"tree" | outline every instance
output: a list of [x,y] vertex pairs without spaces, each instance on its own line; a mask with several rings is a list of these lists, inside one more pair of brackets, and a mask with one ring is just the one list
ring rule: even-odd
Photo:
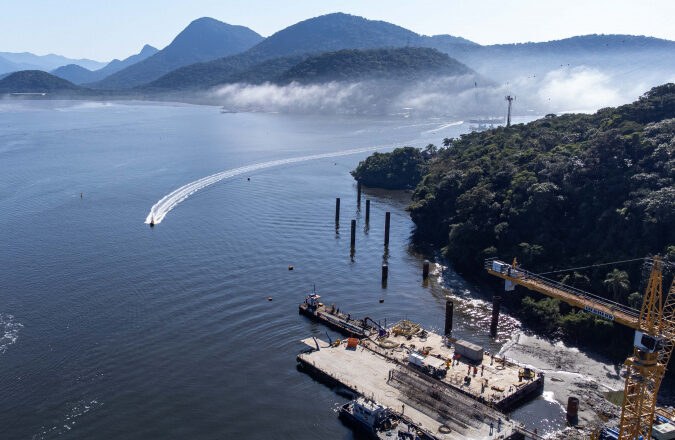
[[615,268],[612,272],[608,273],[603,283],[607,287],[608,291],[613,292],[613,298],[615,302],[619,302],[621,294],[627,292],[630,288],[630,283],[628,273]]
[[424,152],[428,154],[430,157],[434,157],[438,151],[438,149],[435,145],[430,143],[425,147]]
[[637,309],[641,309],[643,298],[642,294],[639,292],[632,292],[628,297],[628,303],[632,308]]
[[446,138],[448,137],[444,138],[442,142],[445,147],[449,147],[453,142],[454,139],[452,138]]

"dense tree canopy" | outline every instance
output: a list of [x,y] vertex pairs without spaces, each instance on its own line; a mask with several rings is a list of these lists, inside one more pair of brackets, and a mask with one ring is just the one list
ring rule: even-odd
[[392,153],[375,153],[369,157],[364,161],[360,162],[358,166],[352,173],[355,179],[367,186],[391,189],[413,189],[427,171],[426,162],[426,156],[418,149],[410,147],[396,148]]
[[534,270],[544,270],[581,263],[585,264],[663,252],[675,242],[675,119],[675,84],[666,84],[650,91],[633,104],[603,109],[592,115],[572,114],[539,120],[526,124],[463,135],[430,164],[430,171],[418,185],[409,209],[419,237],[445,248],[453,263],[467,271],[480,270],[483,258],[493,256],[508,258],[517,256],[523,265]]
[[[479,275],[484,258],[497,256],[509,262],[515,256],[523,267],[538,272],[642,257],[657,253],[672,261],[675,256],[675,84],[667,84],[651,90],[634,103],[614,108],[605,108],[592,115],[574,114],[547,117],[530,123],[462,135],[460,139],[445,139],[438,156],[424,165],[426,172],[417,185],[409,211],[416,226],[415,239],[444,250],[454,267],[469,275]],[[573,340],[605,347],[613,340],[620,346],[631,337],[621,334],[630,330],[615,328],[609,321],[530,292],[516,292],[505,299],[525,322],[546,332],[562,332]],[[559,281],[640,308],[642,292],[628,293],[639,286],[640,268],[638,264],[627,272],[616,268],[598,268],[585,273],[572,272],[555,275]],[[361,163],[354,174],[357,179],[385,188],[400,184],[398,158],[414,157],[414,152],[399,152],[374,156]],[[406,182],[411,185],[414,174],[406,173]],[[625,354],[626,346],[617,351]]]

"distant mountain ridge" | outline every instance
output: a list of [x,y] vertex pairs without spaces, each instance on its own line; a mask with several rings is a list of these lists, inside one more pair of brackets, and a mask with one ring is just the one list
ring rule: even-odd
[[[383,67],[394,60],[390,57],[384,65],[360,52],[336,54],[341,51],[390,50],[400,48],[417,48],[410,53],[429,61],[430,52],[423,56],[419,48],[432,48],[445,53],[452,59],[485,79],[503,81],[520,80],[520,84],[544,84],[551,72],[554,78],[564,78],[582,67],[595,69],[603,75],[626,81],[637,81],[653,84],[671,80],[675,67],[675,42],[650,37],[623,35],[586,35],[545,42],[490,45],[483,46],[460,37],[449,35],[424,36],[394,24],[341,13],[334,13],[304,20],[279,31],[265,39],[247,27],[230,25],[208,17],[194,20],[160,52],[148,45],[138,54],[121,61],[115,59],[98,71],[89,71],[78,65],[69,65],[58,68],[53,73],[85,87],[111,91],[110,96],[116,95],[115,90],[138,94],[200,90],[222,84],[239,82],[253,84],[290,81],[324,81],[332,75],[337,80],[359,77],[368,74],[386,75],[397,63]],[[0,52],[0,70],[18,68],[15,64],[2,58]],[[321,68],[337,61],[332,73]],[[410,76],[420,73],[408,65]],[[399,75],[408,75],[402,65]]]
[[97,82],[87,85],[94,88],[105,89],[111,89],[130,88],[147,83],[173,70],[186,65],[215,59],[244,51],[263,40],[263,37],[247,27],[227,24],[211,18],[205,17],[193,21],[181,32],[174,39],[168,46],[142,61],[133,64]]
[[246,82],[245,72],[257,73],[256,65],[263,63],[269,68],[276,63],[268,61],[277,58],[277,64],[285,62],[281,57],[306,57],[344,49],[369,49],[413,46],[436,48],[473,69],[485,77],[503,81],[540,76],[559,68],[590,67],[618,72],[627,71],[637,71],[636,66],[650,67],[657,77],[667,70],[675,70],[675,42],[648,37],[624,35],[589,35],[538,43],[506,44],[483,46],[465,39],[448,35],[424,36],[387,22],[376,21],[341,13],[334,13],[302,21],[274,34],[245,52],[207,62],[183,66],[142,87],[155,90],[172,89],[187,90],[214,86],[237,77]]
[[184,89],[206,87],[225,82],[228,78],[257,64],[268,60],[282,57],[302,55],[306,56],[346,49],[370,49],[415,46],[429,46],[433,44],[445,47],[472,45],[476,44],[462,38],[449,36],[425,37],[404,28],[387,22],[371,20],[342,13],[333,13],[302,21],[279,31],[248,50],[239,54],[203,63],[195,64],[177,69],[148,84],[148,88],[161,89],[171,88]]
[[160,50],[148,44],[145,44],[139,53],[130,56],[122,60],[114,59],[104,67],[96,71],[105,75],[102,78],[119,71],[125,68],[152,56]]
[[105,66],[107,63],[86,59],[73,59],[58,55],[53,54],[43,55],[37,55],[27,52],[20,53],[6,52],[0,52],[0,73],[24,70],[39,70],[50,71],[59,67],[71,64],[75,64],[90,70],[99,69]]
[[[329,52],[314,56],[294,55],[267,60],[248,69],[237,73],[225,79],[224,83],[237,83],[242,82],[256,84],[267,82],[283,85],[293,82],[304,84],[314,84],[332,82],[353,82],[365,80],[385,80],[404,81],[407,85],[432,77],[445,76],[476,75],[471,69],[444,53],[432,48],[403,47],[392,49],[371,49],[361,50],[353,49]],[[61,96],[65,94],[84,97],[101,96],[111,97],[118,96],[132,96],[139,91],[126,89],[114,91],[97,90],[78,85],[42,71],[23,71],[13,73],[0,82],[0,93],[43,92]],[[89,72],[77,65],[72,68]]]
[[573,68],[582,66],[596,68],[608,71],[635,71],[642,67],[646,70],[675,70],[675,41],[642,36],[590,34],[545,42],[502,44],[483,46],[462,47],[453,56],[483,74],[502,80],[513,79],[518,76],[542,74],[557,68]]
[[52,74],[77,84],[91,83],[102,79],[114,73],[143,60],[157,53],[158,49],[146,44],[138,54],[132,55],[122,60],[115,59],[100,69],[92,71],[75,64],[71,64],[60,67],[50,72]]

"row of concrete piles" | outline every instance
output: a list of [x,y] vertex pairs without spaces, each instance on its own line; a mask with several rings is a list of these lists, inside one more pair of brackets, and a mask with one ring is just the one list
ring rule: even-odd
[[[501,300],[500,296],[494,295],[493,299],[492,316],[491,320],[490,333],[492,337],[496,337],[497,333],[500,310]],[[446,302],[445,335],[449,337],[452,332],[452,328],[454,304],[449,298]],[[384,244],[385,250],[388,250],[391,219],[391,214],[388,210],[385,214]],[[350,233],[350,246],[352,259],[354,254],[356,242],[356,220],[352,218]],[[381,270],[381,277],[382,287],[386,289],[388,277],[388,264],[383,262]],[[340,215],[340,198],[336,198],[335,207],[335,220],[336,232],[339,227]],[[429,277],[430,261],[425,259],[422,266],[422,271],[423,281]],[[366,226],[368,226],[370,221],[370,207],[371,201],[366,198],[365,213],[365,218]],[[357,182],[357,205],[360,210],[362,189],[361,184]]]

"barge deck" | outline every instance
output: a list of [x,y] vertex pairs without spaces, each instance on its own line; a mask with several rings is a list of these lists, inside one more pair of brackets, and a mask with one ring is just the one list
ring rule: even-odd
[[388,406],[392,411],[440,439],[542,438],[527,431],[519,423],[509,420],[506,413],[541,394],[544,384],[544,375],[484,352],[482,348],[471,343],[446,338],[407,321],[402,321],[386,329],[370,318],[360,320],[340,312],[334,305],[327,307],[318,301],[319,296],[315,294],[307,297],[305,303],[299,306],[299,312],[350,337],[349,343],[329,344],[311,337],[301,341],[310,347],[297,356],[299,368],[321,379]]

